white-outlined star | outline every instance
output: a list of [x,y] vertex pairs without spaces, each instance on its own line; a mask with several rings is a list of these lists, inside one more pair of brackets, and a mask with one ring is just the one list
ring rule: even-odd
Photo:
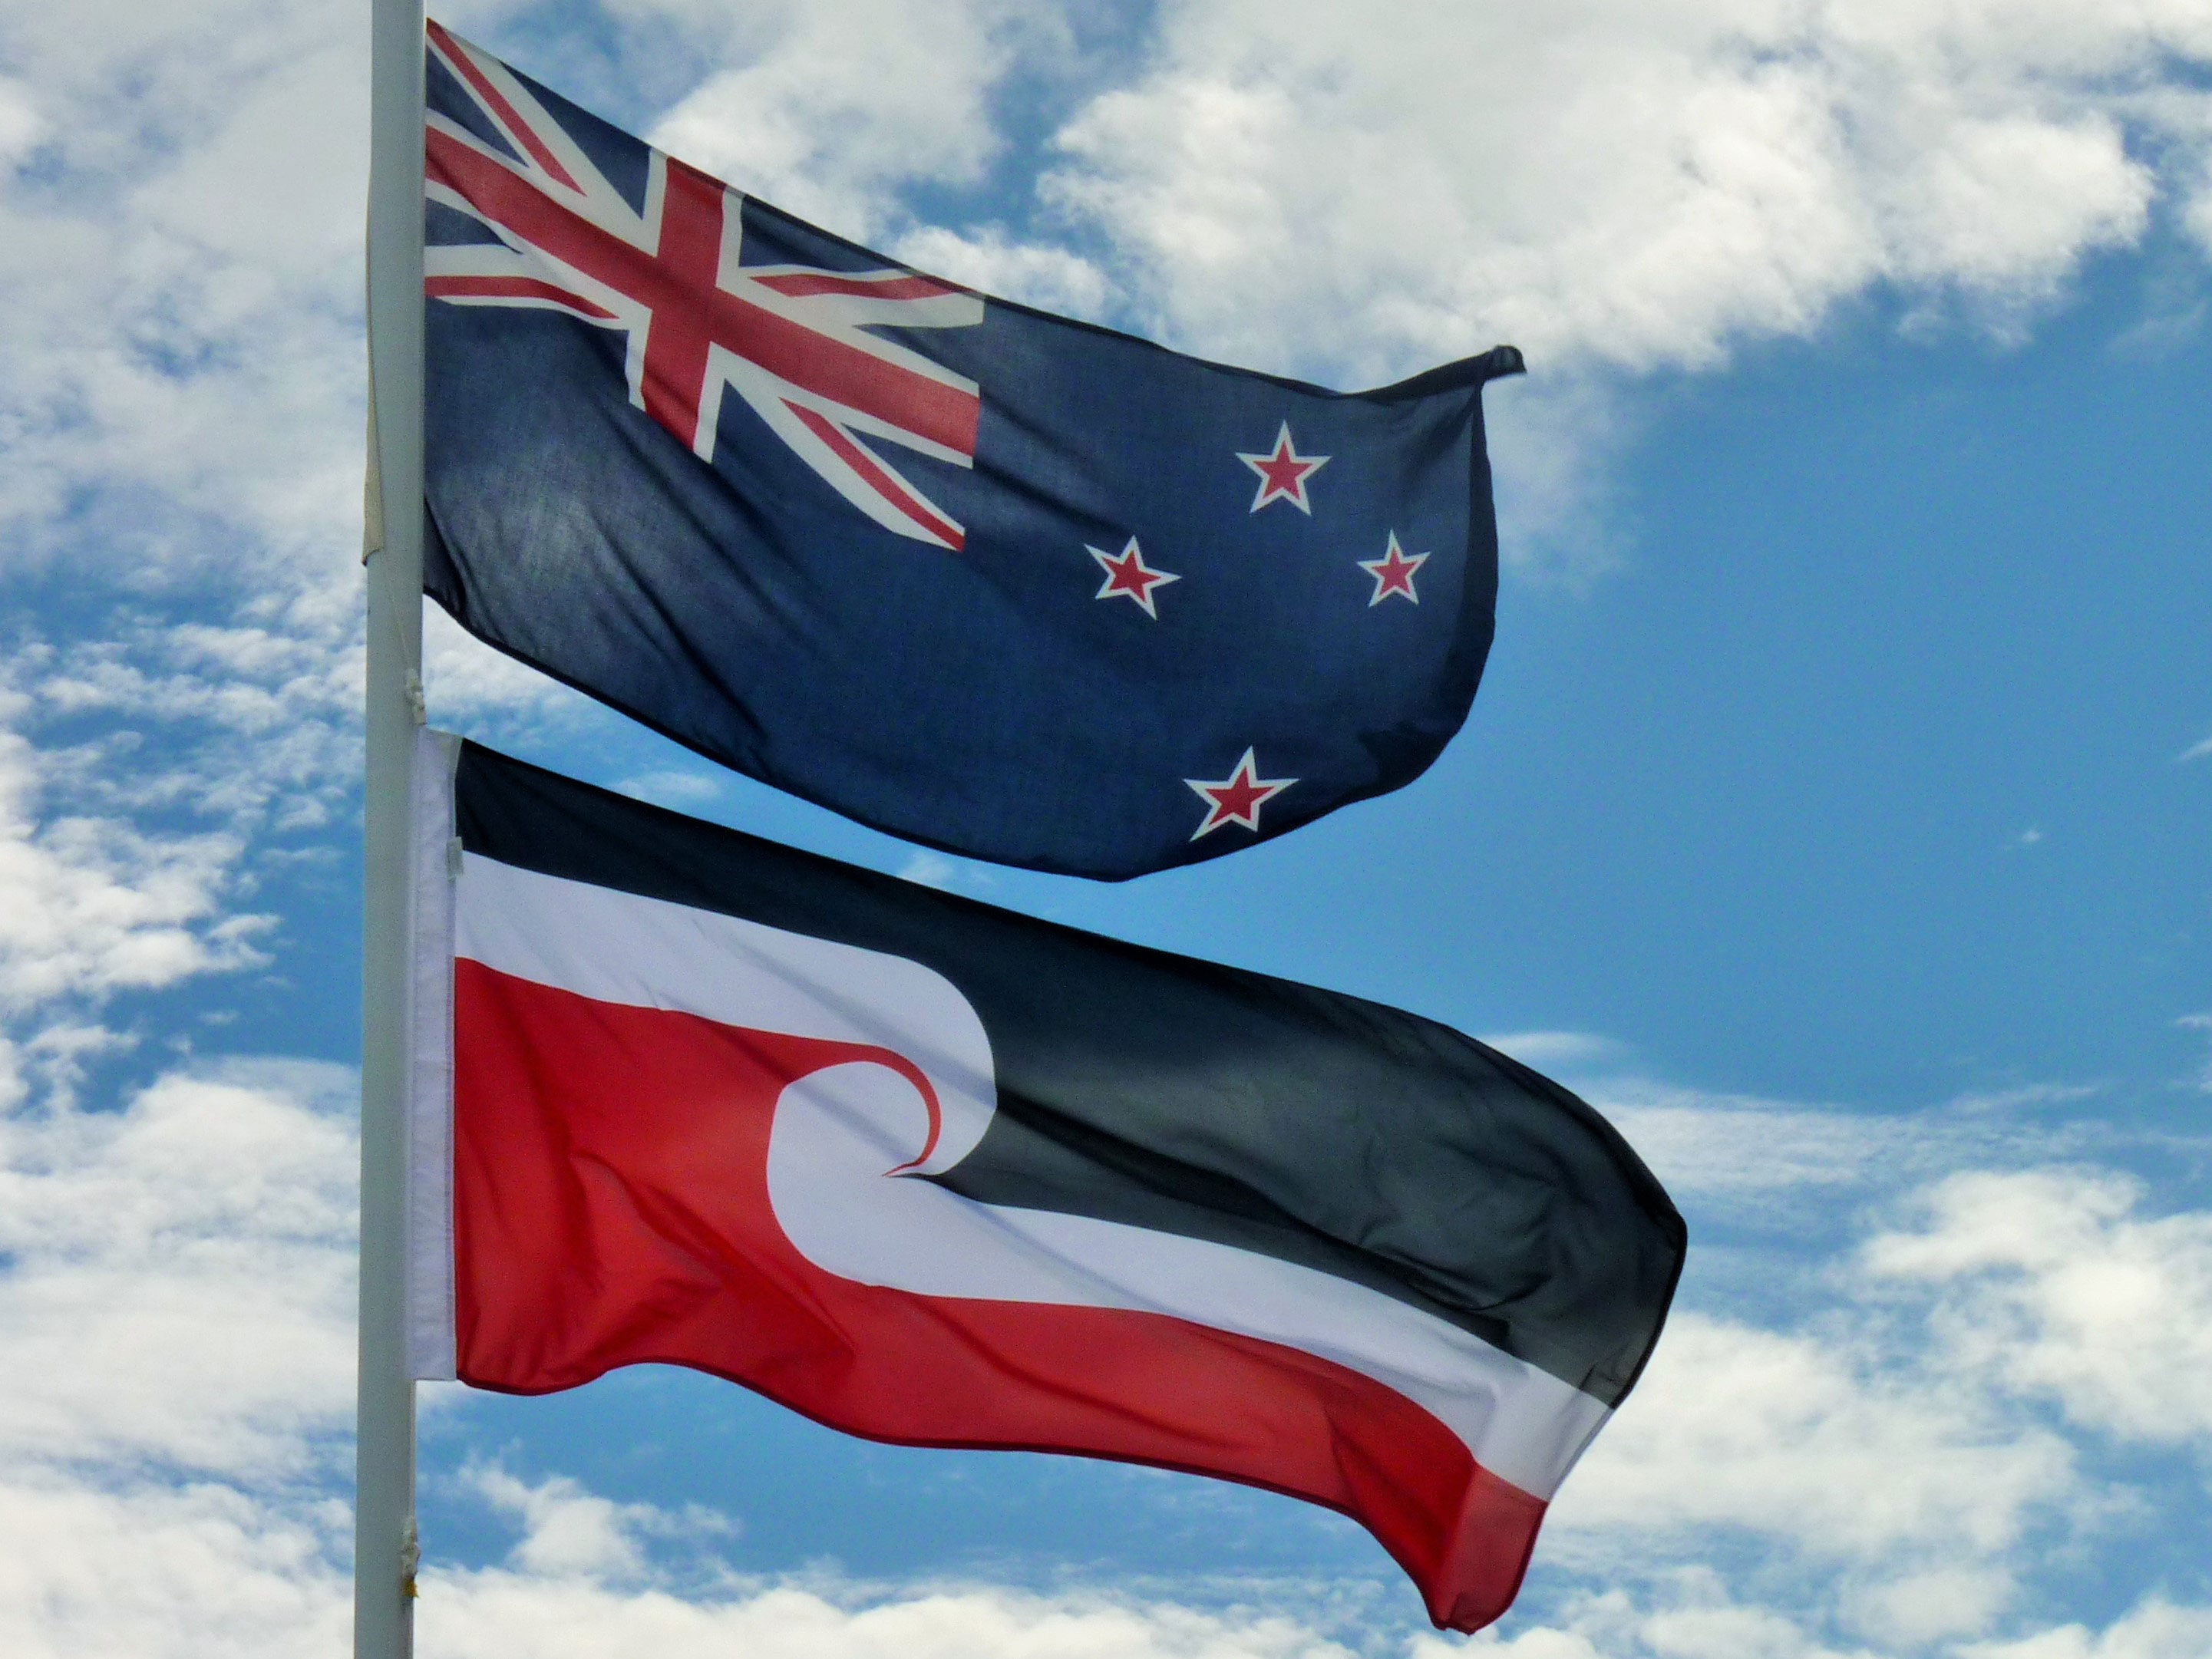
[[1179,574],[1152,568],[1145,562],[1136,538],[1132,536],[1121,555],[1115,556],[1093,546],[1085,549],[1105,572],[1105,579],[1094,598],[1100,599],[1119,597],[1129,599],[1141,607],[1147,616],[1158,620],[1153,589],[1182,580]]
[[1299,455],[1295,449],[1286,421],[1281,424],[1273,452],[1266,454],[1237,453],[1237,458],[1257,474],[1261,481],[1250,510],[1255,514],[1276,499],[1286,501],[1310,517],[1311,507],[1306,488],[1306,479],[1332,459],[1325,455]]
[[1403,554],[1394,530],[1389,533],[1385,554],[1378,559],[1353,562],[1373,579],[1376,586],[1369,602],[1370,609],[1394,594],[1399,594],[1418,605],[1420,599],[1414,585],[1414,574],[1431,556],[1426,552],[1409,556]]
[[1236,823],[1256,833],[1260,830],[1259,811],[1263,804],[1298,781],[1296,778],[1267,779],[1258,778],[1254,749],[1249,746],[1229,777],[1218,781],[1183,780],[1209,805],[1206,816],[1190,838],[1194,841],[1226,824]]

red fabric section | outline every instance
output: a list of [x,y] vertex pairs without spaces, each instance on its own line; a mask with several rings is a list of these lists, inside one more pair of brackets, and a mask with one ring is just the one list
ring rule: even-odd
[[1373,1380],[1301,1352],[1161,1316],[1119,1310],[927,1297],[864,1285],[817,1269],[787,1241],[770,1209],[764,1172],[774,1106],[783,1086],[827,1065],[892,1055],[860,1046],[738,1030],[689,1015],[611,1006],[507,976],[466,960],[456,963],[455,1200],[459,1375],[472,1385],[522,1394],[566,1389],[629,1363],[677,1363],[727,1377],[843,1431],[905,1444],[1050,1450],[1135,1462],[1238,1480],[1334,1507],[1365,1525],[1415,1580],[1438,1626],[1474,1631],[1499,1616],[1517,1589],[1545,1505],[1475,1465],[1460,1440],[1426,1411]]
[[456,299],[481,296],[500,299],[538,298],[604,321],[615,321],[615,314],[576,294],[552,283],[534,279],[492,276],[434,276],[426,279],[425,292],[431,298]]

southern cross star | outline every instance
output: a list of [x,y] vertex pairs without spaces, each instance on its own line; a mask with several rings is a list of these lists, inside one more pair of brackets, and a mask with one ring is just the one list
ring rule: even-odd
[[1260,830],[1259,811],[1264,803],[1298,781],[1294,778],[1268,780],[1258,777],[1254,750],[1249,747],[1229,777],[1219,781],[1184,780],[1188,786],[1209,804],[1206,816],[1190,839],[1194,840],[1232,823],[1255,832]]
[[1296,452],[1286,422],[1281,424],[1273,453],[1266,454],[1238,453],[1237,458],[1257,474],[1261,481],[1250,510],[1255,514],[1276,499],[1286,501],[1310,517],[1311,510],[1305,481],[1331,459],[1324,455],[1300,455]]
[[1101,600],[1118,596],[1129,599],[1141,607],[1149,617],[1158,618],[1152,591],[1158,586],[1181,580],[1180,575],[1148,566],[1144,561],[1137,539],[1132,536],[1121,555],[1115,556],[1093,546],[1085,548],[1105,573],[1105,579],[1094,597]]
[[1369,602],[1370,609],[1392,594],[1400,594],[1418,605],[1420,599],[1414,586],[1414,574],[1431,556],[1425,552],[1408,556],[1402,552],[1394,531],[1389,533],[1385,554],[1378,559],[1353,562],[1373,579],[1376,586]]

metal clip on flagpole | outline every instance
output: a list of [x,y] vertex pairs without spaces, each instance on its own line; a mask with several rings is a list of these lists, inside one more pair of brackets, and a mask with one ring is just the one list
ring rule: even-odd
[[404,1343],[404,1086],[407,1071],[410,762],[421,713],[423,286],[422,267],[423,26],[421,0],[372,0],[372,106],[367,290],[370,360],[370,501],[364,542],[368,579],[362,1158],[355,1659],[407,1659],[411,1651],[416,1541],[414,1516],[415,1400]]

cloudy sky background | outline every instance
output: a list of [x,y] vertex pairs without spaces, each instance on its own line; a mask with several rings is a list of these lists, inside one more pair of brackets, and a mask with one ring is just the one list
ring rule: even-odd
[[[1115,889],[966,866],[908,849],[709,769],[431,623],[431,700],[442,724],[672,805],[1073,922],[1378,996],[1490,1036],[1613,1113],[1691,1217],[1693,1267],[1649,1379],[1562,1494],[1520,1608],[1484,1638],[1528,1659],[2197,1659],[2212,1651],[2212,0],[1585,0],[1540,8],[1406,3],[1382,24],[1310,0],[1172,0],[1151,7],[857,0],[471,3],[441,16],[579,100],[779,204],[950,276],[1256,367],[1356,386],[1510,339],[1534,372],[1490,393],[1509,567],[1492,671],[1468,732],[1427,780],[1246,856]],[[354,4],[10,0],[0,26],[0,1649],[24,1656],[335,1655],[345,1645],[356,1024],[365,17]],[[437,1393],[424,1408],[425,1655],[916,1655],[921,1659],[1442,1659],[1409,1588],[1348,1522],[1261,1494],[1102,1464],[864,1447],[699,1377],[642,1370],[539,1402]]]

